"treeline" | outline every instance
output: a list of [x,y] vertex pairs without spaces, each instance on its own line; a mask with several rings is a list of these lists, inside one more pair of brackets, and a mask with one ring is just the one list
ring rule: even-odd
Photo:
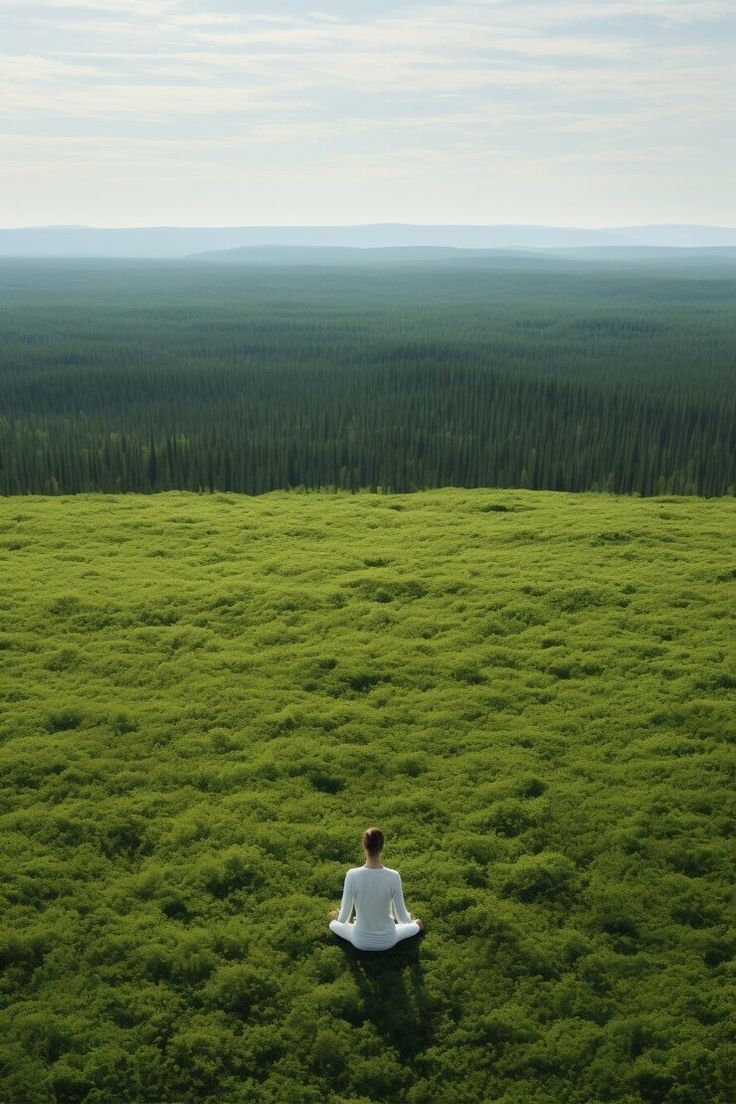
[[[708,281],[693,282],[693,307],[682,304],[683,280],[663,283],[629,276],[628,298],[622,296],[620,275],[585,286],[569,277],[465,274],[391,272],[382,283],[372,274],[236,272],[217,273],[218,297],[205,272],[184,278],[172,265],[137,269],[102,266],[93,294],[87,269],[45,275],[43,294],[33,287],[32,268],[5,317],[0,344],[0,494],[153,491],[176,489],[257,493],[282,488],[412,491],[446,485],[654,494],[732,495],[736,482],[736,416],[730,347],[736,312],[723,313],[724,281],[714,281],[707,301]],[[567,279],[567,298],[548,284]],[[151,295],[147,306],[141,298],[141,279]]]
[[189,490],[225,490],[255,494],[286,487],[390,490],[402,492],[441,486],[497,486],[578,491],[596,489],[648,495],[666,493],[716,495],[733,492],[733,423],[728,410],[687,403],[680,397],[656,403],[612,388],[608,393],[576,383],[505,378],[479,370],[449,370],[432,381],[428,372],[391,371],[313,372],[292,380],[271,372],[271,400],[252,401],[253,388],[232,380],[231,401],[194,407],[177,399],[172,379],[171,415],[185,432],[111,431],[105,417],[80,414],[74,419],[4,420],[0,425],[0,488],[3,494]]

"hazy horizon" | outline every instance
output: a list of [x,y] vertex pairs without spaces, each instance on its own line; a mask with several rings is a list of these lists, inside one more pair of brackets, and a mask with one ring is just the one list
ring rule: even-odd
[[71,226],[0,229],[0,257],[183,258],[202,254],[215,259],[231,260],[240,255],[251,263],[333,263],[353,259],[384,259],[391,264],[403,250],[408,261],[433,253],[433,259],[458,253],[537,253],[574,250],[587,257],[592,253],[637,255],[643,252],[669,252],[676,254],[713,249],[734,252],[736,248],[736,228],[677,225],[593,229],[523,225],[490,226],[459,224],[366,223],[346,226],[154,227],[114,228]]
[[469,223],[462,221],[434,221],[390,220],[376,221],[333,222],[285,221],[274,223],[241,223],[199,222],[110,224],[90,223],[50,223],[1,225],[0,230],[164,230],[193,229],[216,230],[251,229],[334,229],[397,227],[447,228],[477,227],[484,229],[543,229],[556,230],[615,231],[663,229],[686,229],[725,230],[730,232],[736,230],[736,221],[731,225],[703,222],[659,222],[622,225],[550,223],[541,221],[486,223]]

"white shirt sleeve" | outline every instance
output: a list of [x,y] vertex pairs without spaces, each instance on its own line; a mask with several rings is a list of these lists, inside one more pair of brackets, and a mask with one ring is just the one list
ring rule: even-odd
[[354,899],[352,887],[351,871],[348,871],[345,877],[343,895],[340,909],[337,920],[342,923],[347,922],[352,912],[354,903]]
[[403,923],[409,923],[413,920],[405,906],[402,884],[400,875],[397,872],[394,886],[392,892],[392,905],[394,914],[398,922]]

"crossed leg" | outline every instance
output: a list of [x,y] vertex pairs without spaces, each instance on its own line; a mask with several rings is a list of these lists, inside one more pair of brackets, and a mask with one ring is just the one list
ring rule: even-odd
[[416,922],[402,923],[397,923],[394,930],[395,934],[394,938],[390,932],[386,942],[379,946],[370,946],[371,940],[364,940],[355,931],[355,924],[336,920],[332,920],[329,925],[330,930],[335,934],[353,944],[357,949],[366,950],[382,950],[389,949],[398,942],[416,935],[420,932],[421,928]]

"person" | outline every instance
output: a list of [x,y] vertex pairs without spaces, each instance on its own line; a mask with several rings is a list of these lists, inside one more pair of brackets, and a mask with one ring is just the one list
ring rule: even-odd
[[[328,925],[333,933],[350,942],[359,950],[379,951],[389,949],[402,940],[417,935],[424,927],[423,921],[410,916],[404,902],[401,878],[398,872],[381,864],[381,854],[385,839],[380,829],[373,827],[365,831],[362,841],[366,861],[362,867],[352,868],[346,874],[340,910]],[[354,908],[355,912],[354,922],[349,921]]]

